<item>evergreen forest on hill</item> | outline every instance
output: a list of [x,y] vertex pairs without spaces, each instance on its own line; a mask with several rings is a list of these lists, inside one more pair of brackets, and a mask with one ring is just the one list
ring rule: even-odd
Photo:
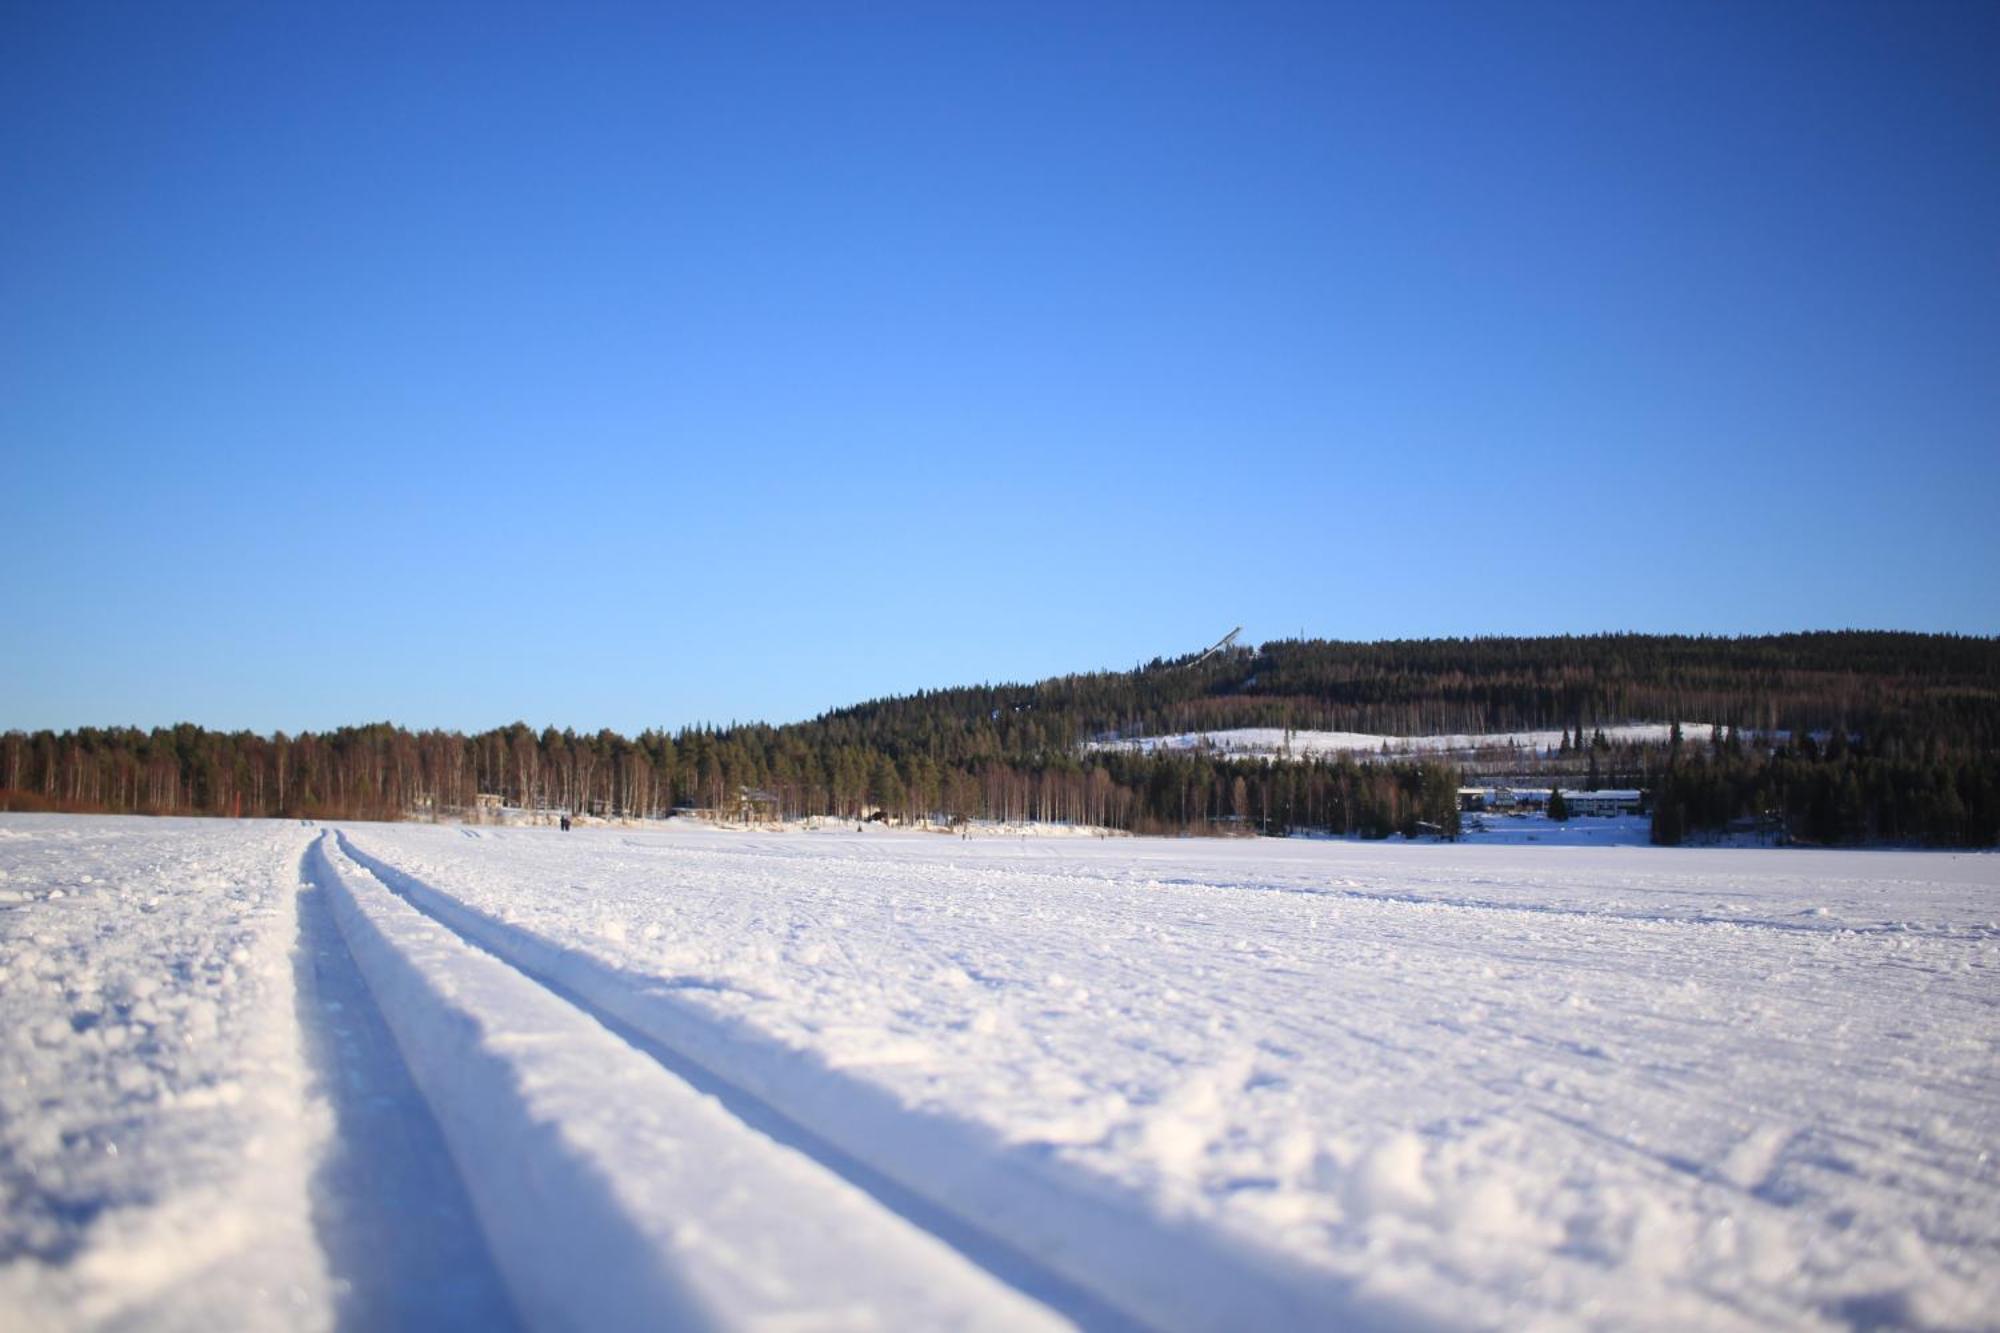
[[[1068,821],[1144,832],[1309,831],[1376,836],[1457,827],[1458,770],[1446,762],[1349,757],[1284,761],[1090,748],[1089,742],[1256,726],[1409,736],[1561,729],[1576,741],[1537,766],[1537,776],[1641,787],[1652,795],[1655,840],[1672,843],[1749,818],[1779,823],[1795,842],[1985,846],[2000,841],[2000,639],[1849,630],[1741,638],[1629,635],[1356,642],[1291,640],[1025,684],[957,687],[862,703],[802,723],[586,735],[516,724],[471,735],[380,724],[289,736],[176,728],[11,732],[0,738],[0,808],[214,815],[362,818],[458,817],[476,811],[482,793],[515,807],[654,818],[683,807],[774,815]],[[1597,730],[1624,721],[1715,722],[1715,743],[1609,744]]]

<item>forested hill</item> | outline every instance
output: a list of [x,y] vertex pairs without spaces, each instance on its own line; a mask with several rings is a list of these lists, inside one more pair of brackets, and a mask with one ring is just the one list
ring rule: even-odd
[[[1283,761],[1088,749],[1090,739],[1260,726],[1413,735],[1563,729],[1578,745],[1556,760],[1555,778],[1605,776],[1658,794],[1654,834],[1664,842],[1748,816],[1777,820],[1797,839],[1987,845],[2000,838],[2000,639],[1838,631],[1752,638],[1641,636],[1452,639],[1370,643],[1288,641],[1028,684],[963,687],[865,703],[800,723],[590,735],[517,724],[472,735],[378,724],[291,736],[212,732],[195,726],[0,734],[0,808],[384,818],[465,815],[494,800],[518,807],[658,817],[679,806],[779,814],[1064,820],[1147,831],[1310,829],[1376,835],[1456,826],[1456,771],[1439,762]],[[1618,721],[1721,723],[1712,747],[1607,745],[1595,729]]]
[[1589,728],[1624,721],[1696,720],[1761,732],[1830,731],[1930,738],[1963,754],[2000,752],[2000,638],[1847,631],[1734,638],[1634,635],[1445,639],[1371,642],[1288,640],[1222,653],[1196,664],[1196,656],[1154,661],[1131,671],[1064,676],[1029,685],[997,685],[935,691],[841,708],[791,730],[938,758],[1019,757],[1071,752],[1086,740],[1259,726],[1408,735],[1467,734],[1549,728]]

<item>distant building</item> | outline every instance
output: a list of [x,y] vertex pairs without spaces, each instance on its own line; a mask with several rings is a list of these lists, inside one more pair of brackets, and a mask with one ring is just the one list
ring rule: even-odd
[[[1500,787],[1460,787],[1458,793],[1460,810],[1465,812],[1506,811],[1537,812],[1547,810],[1551,791],[1547,788]],[[1564,788],[1563,795],[1570,817],[1603,816],[1644,812],[1644,794],[1636,789],[1575,790]]]
[[1598,789],[1590,791],[1564,791],[1564,798],[1571,816],[1606,816],[1640,812],[1643,804],[1643,794],[1635,789]]
[[745,824],[778,822],[780,802],[775,794],[759,789],[744,787],[739,789],[739,800],[738,817]]

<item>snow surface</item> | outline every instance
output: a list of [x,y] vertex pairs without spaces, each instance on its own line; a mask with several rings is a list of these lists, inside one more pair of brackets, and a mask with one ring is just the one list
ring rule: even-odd
[[1610,847],[1615,846],[1644,847],[1651,844],[1651,816],[1634,814],[1578,816],[1562,821],[1553,820],[1541,811],[1467,814],[1462,815],[1461,839],[1473,845],[1521,845]]
[[[0,1323],[10,1327],[644,1326],[751,1327],[2000,1328],[2000,859],[1936,854],[1228,840],[975,840],[831,827],[809,838],[705,829],[493,830],[1,816],[0,834]],[[372,1178],[439,1204],[394,1247],[363,1245]],[[436,1179],[392,1185],[424,1160]]]
[[310,1221],[310,1176],[328,1124],[309,1110],[290,955],[297,935],[294,901],[303,830],[281,824],[0,816],[0,1181],[0,1323],[13,1328],[79,1326],[212,1329],[220,1309],[239,1327],[311,1326],[331,1300],[327,1272]]
[[[1527,730],[1503,733],[1412,736],[1273,728],[1241,728],[1090,742],[1088,750],[1129,750],[1145,753],[1206,750],[1228,758],[1302,758],[1343,754],[1446,755],[1468,756],[1483,751],[1547,752],[1559,748],[1565,733],[1561,730]],[[1665,743],[1670,739],[1673,723],[1623,723],[1599,728],[1611,743]],[[1684,743],[1710,743],[1715,728],[1709,723],[1682,723]]]

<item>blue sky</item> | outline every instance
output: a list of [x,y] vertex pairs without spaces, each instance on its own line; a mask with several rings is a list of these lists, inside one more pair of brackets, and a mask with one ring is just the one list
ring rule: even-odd
[[149,6],[13,2],[0,16],[0,517],[11,542],[0,598],[0,727],[174,723],[295,730],[371,720],[472,729],[516,720],[589,729],[798,717],[889,692],[1109,667],[1198,648],[1238,623],[1250,638],[1876,627],[2000,633],[2000,9],[1980,4],[1134,5]]

